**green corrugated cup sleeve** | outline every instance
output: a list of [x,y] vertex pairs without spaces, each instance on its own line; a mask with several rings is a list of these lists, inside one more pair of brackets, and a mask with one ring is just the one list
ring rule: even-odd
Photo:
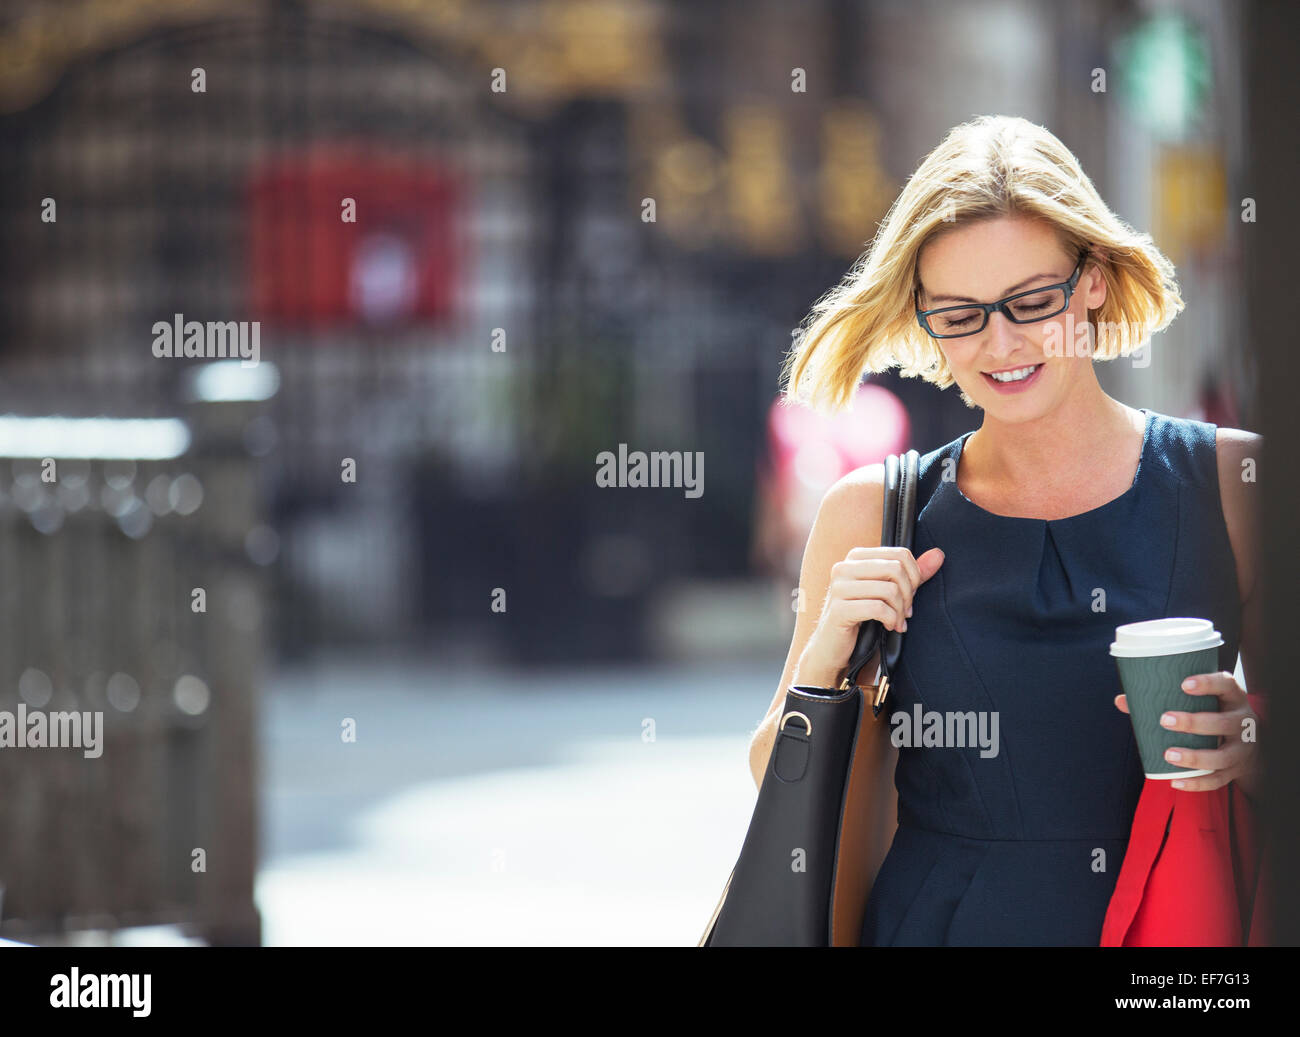
[[1160,724],[1160,717],[1167,711],[1195,712],[1219,710],[1219,698],[1214,695],[1189,695],[1181,689],[1181,682],[1190,675],[1218,672],[1218,647],[1213,646],[1189,652],[1141,657],[1115,657],[1145,775],[1149,778],[1174,778],[1211,772],[1176,765],[1166,760],[1164,754],[1169,748],[1214,749],[1219,747],[1219,735],[1199,735],[1167,729]]

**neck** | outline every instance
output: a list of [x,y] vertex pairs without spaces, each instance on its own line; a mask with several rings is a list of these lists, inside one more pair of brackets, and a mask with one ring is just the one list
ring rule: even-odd
[[1067,401],[1038,418],[1017,422],[1002,421],[987,413],[979,429],[971,435],[964,449],[976,455],[976,466],[986,478],[1013,485],[1052,479],[1069,483],[1084,477],[1105,458],[1113,456],[1132,434],[1135,425],[1129,408],[1106,395],[1097,384],[1096,390]]

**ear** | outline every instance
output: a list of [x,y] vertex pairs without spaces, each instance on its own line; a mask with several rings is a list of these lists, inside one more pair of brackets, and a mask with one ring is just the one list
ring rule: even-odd
[[1095,311],[1105,303],[1108,293],[1108,286],[1102,270],[1109,265],[1110,257],[1109,249],[1098,246],[1091,249],[1078,285],[1078,292],[1084,296],[1089,311]]

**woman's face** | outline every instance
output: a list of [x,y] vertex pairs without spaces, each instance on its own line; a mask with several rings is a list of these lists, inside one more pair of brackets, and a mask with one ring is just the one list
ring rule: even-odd
[[[1092,362],[1080,331],[1090,311],[1100,307],[1106,298],[1106,282],[1094,264],[1085,266],[1065,312],[1035,323],[1015,324],[1002,313],[992,314],[982,332],[957,338],[936,339],[960,388],[973,403],[998,418],[1014,421],[1030,420],[1053,410],[1072,392],[1085,388],[1086,369]],[[930,241],[920,252],[921,309],[955,306],[965,302],[991,303],[1020,292],[1069,280],[1078,258],[1065,250],[1050,224],[1017,216],[986,220],[951,230]],[[988,372],[1007,372],[1041,364],[1027,381],[1002,389]],[[1032,297],[1025,301],[1031,307],[1039,301]]]

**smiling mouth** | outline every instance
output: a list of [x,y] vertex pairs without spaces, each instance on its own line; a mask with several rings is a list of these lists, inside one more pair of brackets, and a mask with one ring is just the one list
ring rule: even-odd
[[[993,371],[980,372],[984,375],[1002,384],[1012,384],[1016,381],[1023,381],[1034,376],[1042,365],[1042,361],[1036,364],[1030,364]],[[994,378],[994,375],[1009,375],[1017,372],[1026,372],[1018,378],[1013,379],[1001,378]]]

